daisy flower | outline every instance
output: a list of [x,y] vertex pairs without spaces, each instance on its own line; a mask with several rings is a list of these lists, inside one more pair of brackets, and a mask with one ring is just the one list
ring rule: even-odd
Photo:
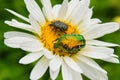
[[97,38],[104,36],[106,34],[111,33],[119,29],[119,25],[117,23],[113,22],[106,23],[102,24],[100,20],[96,18],[91,19],[92,13],[92,8],[89,8],[90,0],[73,0],[69,1],[67,0],[63,0],[62,4],[57,4],[52,7],[50,0],[41,0],[41,2],[43,6],[42,10],[35,1],[36,0],[24,0],[26,6],[29,13],[29,17],[27,18],[9,9],[5,9],[8,11],[18,17],[26,21],[28,23],[23,23],[16,20],[17,19],[12,19],[12,21],[5,21],[5,23],[11,26],[18,28],[23,29],[32,33],[13,31],[6,32],[4,35],[5,39],[5,41],[4,41],[7,46],[15,48],[19,48],[28,52],[29,52],[29,54],[20,59],[19,63],[24,64],[28,64],[38,60],[30,75],[30,79],[33,80],[37,80],[41,78],[44,75],[49,67],[49,71],[51,79],[54,80],[56,79],[61,69],[63,80],[82,80],[82,78],[81,74],[85,75],[87,77],[92,80],[108,80],[107,73],[107,72],[98,65],[93,59],[100,59],[109,62],[115,63],[119,63],[118,56],[114,54],[114,49],[110,48],[111,47],[119,46],[120,45],[105,42],[97,40]]

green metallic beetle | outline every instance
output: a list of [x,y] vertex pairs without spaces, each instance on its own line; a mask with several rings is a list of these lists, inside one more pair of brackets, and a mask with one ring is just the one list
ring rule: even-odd
[[81,47],[82,49],[85,45],[85,40],[83,36],[79,34],[64,34],[64,35],[58,38],[54,44],[54,48],[56,49],[57,48],[62,52],[69,53],[70,54],[74,54],[81,50]]

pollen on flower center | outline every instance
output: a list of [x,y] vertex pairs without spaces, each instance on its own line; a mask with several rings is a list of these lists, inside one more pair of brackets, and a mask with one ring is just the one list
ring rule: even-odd
[[40,39],[41,41],[44,45],[44,47],[53,52],[54,55],[65,56],[65,55],[70,56],[77,53],[82,48],[85,46],[85,41],[83,36],[81,35],[80,34],[80,33],[76,27],[69,23],[67,23],[60,21],[53,21],[51,22],[47,22],[41,29],[41,34]]

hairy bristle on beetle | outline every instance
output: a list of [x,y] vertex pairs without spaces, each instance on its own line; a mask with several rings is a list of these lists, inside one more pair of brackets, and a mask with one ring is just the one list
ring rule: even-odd
[[78,27],[76,27],[73,25],[72,24],[60,21],[51,21],[53,22],[48,22],[46,25],[41,28],[42,30],[40,31],[42,31],[40,39],[42,42],[45,48],[46,47],[48,50],[53,51],[51,52],[55,55],[63,56],[68,55],[66,56],[71,56],[75,54],[79,51],[85,46],[85,41],[83,36],[81,35],[80,34],[80,33],[77,28]]

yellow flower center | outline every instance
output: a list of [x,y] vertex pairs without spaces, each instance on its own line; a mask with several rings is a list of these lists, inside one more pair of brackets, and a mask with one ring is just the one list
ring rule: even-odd
[[85,45],[84,42],[77,40],[79,39],[76,39],[80,37],[76,35],[79,34],[80,34],[80,33],[77,28],[78,27],[73,26],[72,24],[60,21],[51,21],[53,22],[48,22],[42,27],[41,28],[41,32],[40,39],[44,46],[46,48],[51,51],[52,51],[52,52],[54,55],[65,56],[65,55],[70,56],[78,52],[78,47],[79,49],[81,45]]

